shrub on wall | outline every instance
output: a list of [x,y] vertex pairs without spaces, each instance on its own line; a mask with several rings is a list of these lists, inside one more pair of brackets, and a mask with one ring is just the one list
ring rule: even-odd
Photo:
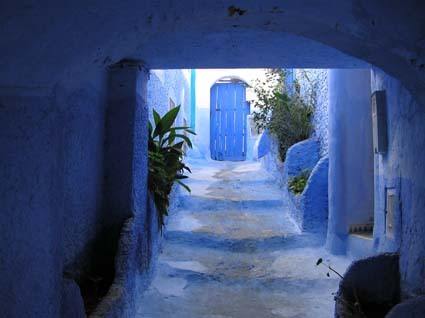
[[290,178],[288,182],[288,186],[289,190],[293,192],[296,196],[297,195],[301,194],[304,190],[311,172],[310,170],[304,170],[297,176]]
[[154,126],[149,121],[149,133],[148,150],[149,162],[148,169],[149,173],[148,182],[148,188],[153,198],[158,215],[158,223],[161,229],[164,225],[165,218],[168,214],[169,198],[172,188],[175,182],[183,186],[186,190],[190,192],[190,188],[180,180],[188,178],[183,172],[191,172],[190,168],[185,165],[183,161],[185,145],[191,148],[192,144],[187,134],[196,134],[188,128],[190,127],[173,127],[175,121],[180,109],[180,105],[169,111],[162,117],[153,109]]
[[[263,130],[268,129],[277,139],[279,147],[279,152],[281,160],[285,160],[286,151],[294,144],[308,138],[312,132],[312,126],[311,119],[315,102],[315,89],[307,90],[308,94],[301,96],[298,88],[295,93],[290,96],[285,88],[285,71],[281,69],[271,69],[266,72],[266,77],[265,81],[261,81],[257,80],[254,84],[254,91],[258,99],[253,101],[254,110],[253,117],[256,127],[259,132]],[[299,83],[295,82],[295,88],[299,87]]]
[[289,96],[286,94],[276,93],[276,103],[273,108],[270,120],[268,127],[270,132],[277,138],[279,145],[279,153],[283,162],[285,160],[286,152],[292,145],[308,138],[312,131],[311,116],[313,112],[311,107],[303,102],[303,100],[297,96]]

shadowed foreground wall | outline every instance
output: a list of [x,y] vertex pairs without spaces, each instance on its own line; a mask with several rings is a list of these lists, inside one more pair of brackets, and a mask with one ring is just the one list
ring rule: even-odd
[[[380,155],[375,155],[375,219],[374,242],[376,251],[400,251],[401,286],[404,297],[425,293],[425,194],[425,165],[424,161],[425,155],[425,108],[417,103],[401,84],[395,79],[374,68],[372,74],[372,90],[385,90],[386,95],[388,138],[388,153]],[[399,202],[394,218],[394,235],[385,235],[385,191],[387,187],[395,189]]]
[[327,247],[334,253],[345,253],[347,236],[351,224],[368,223],[373,215],[373,168],[372,129],[370,95],[370,69],[350,70],[340,70],[336,69],[329,72],[329,218],[327,242]]
[[0,135],[0,144],[2,148],[0,159],[0,168],[1,176],[0,189],[2,205],[0,229],[1,251],[0,274],[0,315],[4,317],[58,317],[60,296],[62,259],[63,195],[62,187],[63,151],[62,145],[63,123],[52,92],[38,89],[31,90],[7,89],[3,88],[0,93],[0,125],[2,129]]

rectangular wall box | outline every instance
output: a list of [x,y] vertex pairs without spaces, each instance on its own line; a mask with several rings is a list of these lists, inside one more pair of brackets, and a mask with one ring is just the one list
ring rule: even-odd
[[394,235],[395,219],[395,215],[398,211],[398,207],[399,203],[398,196],[397,192],[395,188],[386,188],[385,217],[385,232],[387,237],[393,237]]
[[373,142],[374,152],[382,154],[387,152],[387,129],[386,106],[386,99],[385,90],[376,91],[371,95],[372,111],[373,137]]

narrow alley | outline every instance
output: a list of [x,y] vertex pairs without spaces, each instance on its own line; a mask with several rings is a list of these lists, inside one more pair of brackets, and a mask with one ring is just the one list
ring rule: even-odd
[[193,173],[187,181],[192,190],[191,194],[181,191],[180,206],[169,219],[162,243],[162,251],[157,262],[153,283],[139,300],[137,317],[151,318],[160,317],[191,318],[200,317],[219,318],[316,317],[332,317],[334,303],[333,293],[338,289],[339,279],[335,274],[328,277],[326,267],[316,265],[317,259],[322,257],[343,274],[350,261],[345,257],[331,256],[322,246],[320,238],[307,234],[302,234],[289,216],[281,190],[271,176],[263,170],[259,162],[222,162],[191,159],[190,163]]

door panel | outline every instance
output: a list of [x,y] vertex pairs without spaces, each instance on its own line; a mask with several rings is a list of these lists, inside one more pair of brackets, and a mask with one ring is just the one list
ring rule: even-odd
[[219,160],[241,161],[246,159],[246,117],[249,111],[246,101],[245,83],[229,83],[217,83],[211,87],[210,124],[210,149],[212,159]]

